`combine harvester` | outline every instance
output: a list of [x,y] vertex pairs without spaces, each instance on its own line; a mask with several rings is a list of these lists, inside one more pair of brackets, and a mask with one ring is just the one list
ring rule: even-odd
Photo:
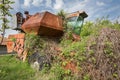
[[[28,33],[33,33],[39,36],[44,36],[49,38],[51,37],[53,38],[60,37],[64,34],[63,29],[64,29],[63,26],[63,21],[61,17],[46,11],[47,12],[37,13],[31,16],[30,14],[29,16],[29,12],[25,12],[26,16],[26,19],[24,19],[22,13],[18,12],[15,17],[16,17],[16,26],[18,26],[14,28],[14,30],[18,30],[22,33],[15,34],[13,35],[9,35],[8,38],[7,45],[7,49],[8,53],[10,53],[14,51],[17,52],[19,58],[23,60],[25,60],[27,55],[27,51],[24,50],[25,34]],[[73,33],[76,37],[77,36],[80,34],[81,30],[84,20],[88,15],[83,11],[81,12],[82,11],[78,11],[73,13],[67,14],[67,18],[68,20],[67,25],[70,26],[71,29],[72,27]]]

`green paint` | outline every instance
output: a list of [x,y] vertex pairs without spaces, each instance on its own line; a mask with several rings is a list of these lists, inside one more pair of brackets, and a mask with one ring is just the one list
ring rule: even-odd
[[74,16],[76,17],[72,17],[68,19],[67,25],[70,30],[72,30],[72,32],[78,35],[80,35],[81,30],[83,26],[84,18],[83,18],[80,16]]

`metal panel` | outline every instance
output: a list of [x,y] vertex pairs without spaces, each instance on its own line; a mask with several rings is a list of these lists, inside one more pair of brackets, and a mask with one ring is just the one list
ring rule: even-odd
[[59,17],[55,15],[48,12],[43,12],[45,13],[37,13],[34,15],[23,24],[22,27],[23,31],[27,33],[35,33],[40,35],[49,36],[58,36],[62,35],[63,31],[62,23],[62,19]]
[[[24,51],[23,47],[24,49],[24,42],[25,34],[21,33],[17,34],[11,35],[8,36],[7,45],[7,49],[8,53],[15,51],[19,54],[20,54]],[[12,39],[15,39],[15,42],[12,41]]]

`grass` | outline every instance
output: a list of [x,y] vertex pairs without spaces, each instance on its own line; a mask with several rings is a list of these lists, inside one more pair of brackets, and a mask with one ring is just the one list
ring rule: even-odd
[[34,77],[33,76],[35,75],[35,71],[32,69],[31,68],[27,62],[24,62],[24,63],[15,58],[15,56],[13,55],[3,55],[1,56],[0,57],[0,80],[35,80],[33,79]]
[[[59,56],[56,56],[54,61],[53,62],[50,70],[43,69],[42,71],[34,71],[27,62],[23,62],[15,58],[15,56],[13,55],[0,56],[0,80],[97,80],[98,77],[97,76],[92,76],[91,78],[91,74],[93,75],[93,73],[96,75],[95,71],[96,72],[97,72],[96,67],[94,70],[94,66],[96,66],[97,59],[94,55],[96,54],[93,49],[96,44],[97,44],[96,40],[99,36],[100,32],[101,29],[106,28],[106,27],[115,29],[120,30],[120,24],[116,23],[113,23],[108,20],[99,20],[95,23],[91,22],[86,22],[83,27],[80,35],[81,41],[75,42],[71,42],[73,41],[66,38],[62,40],[60,44],[62,48],[62,51]],[[75,73],[71,71],[64,69],[63,65],[64,67],[68,62],[66,61],[73,61],[76,65],[78,72]],[[109,55],[111,55],[111,49],[110,44],[112,47],[111,43],[107,42],[108,47],[103,51]],[[33,37],[35,36],[31,36],[31,40],[33,41],[34,38],[35,44],[39,44],[38,43],[36,40],[38,39]],[[29,45],[33,43],[29,39],[27,44],[31,47],[35,45]],[[117,79],[117,78],[119,74],[115,73],[111,74]],[[117,61],[112,68],[116,70],[117,65]],[[37,47],[39,47],[40,51],[41,49],[41,45]],[[103,79],[100,77],[99,77],[100,79],[105,80],[108,78],[104,79]],[[106,75],[105,77],[110,77]],[[93,41],[91,41],[92,39],[93,37]],[[87,47],[90,46],[90,48]],[[104,73],[108,74],[105,72],[104,72]],[[112,80],[114,79],[112,78],[111,78]],[[90,66],[92,65],[93,67]],[[95,37],[95,41],[94,39]],[[89,62],[89,66],[88,64]],[[109,66],[111,66],[110,64]],[[98,73],[100,73],[99,71]],[[43,48],[43,45],[42,46]],[[91,50],[88,50],[89,49]],[[104,62],[104,59],[103,60]],[[90,71],[92,72],[89,72]]]

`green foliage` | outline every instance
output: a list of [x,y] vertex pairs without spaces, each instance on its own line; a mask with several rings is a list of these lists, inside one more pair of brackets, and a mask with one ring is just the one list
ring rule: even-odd
[[120,24],[118,22],[114,22],[116,23],[113,23],[113,29],[115,29],[120,30]]
[[83,78],[83,80],[91,80],[89,75],[87,73]]
[[61,64],[56,63],[58,64],[54,64],[53,68],[51,70],[54,74],[55,76],[53,80],[63,80],[63,79],[65,75],[65,71],[64,70],[60,65]]
[[36,35],[32,33],[30,34],[26,34],[26,35],[25,39],[26,37],[25,42],[25,49],[28,49],[30,51],[28,53],[30,54],[36,51],[38,51],[42,50],[45,45],[44,43],[45,43],[43,39],[41,38],[39,38],[41,37]]
[[[77,56],[81,54],[81,55],[85,53],[85,50],[86,50],[86,41],[85,40],[81,40],[80,42],[75,42],[74,44],[73,42],[70,42],[68,40],[64,42],[68,44],[65,44],[65,47],[63,48],[62,54],[67,57],[70,56],[70,54],[71,52],[75,52],[76,54],[75,54]],[[67,41],[68,41],[68,42]],[[68,43],[69,43],[69,44]],[[67,45],[67,46],[66,46]]]
[[2,37],[0,44],[4,41],[3,40],[5,33],[5,29],[8,29],[9,27],[8,23],[9,23],[8,17],[11,17],[12,16],[10,12],[11,8],[12,10],[11,4],[15,3],[14,2],[9,0],[0,0],[1,4],[0,5],[0,10],[1,14],[0,15],[0,19],[2,22],[2,26],[0,30],[3,34]]
[[[87,58],[86,54],[87,55],[89,55],[91,60],[93,63],[94,65],[96,62],[96,58],[91,55],[94,55],[95,54],[94,50],[89,50],[89,52],[86,52],[87,48],[88,43],[87,45],[88,40],[92,37],[96,37],[97,38],[99,34],[101,29],[103,28],[107,28],[106,27],[115,29],[120,30],[120,24],[115,22],[116,23],[111,22],[108,18],[107,20],[107,17],[104,17],[100,19],[95,20],[97,21],[95,22],[90,22],[90,21],[85,23],[82,29],[82,31],[80,35],[81,39],[81,41],[75,42],[72,41],[72,38],[68,38],[70,37],[72,33],[68,32],[67,31],[61,42],[62,50],[62,51],[61,55],[64,56],[65,59],[69,61],[72,61],[70,60],[77,62],[77,67],[81,69],[81,63],[86,62],[84,61],[88,61]],[[106,48],[104,49],[105,55],[106,53],[108,57],[112,57],[113,55],[112,43],[111,43],[107,41],[105,42]],[[90,77],[87,72],[87,75],[81,77],[83,77],[83,80],[90,80]],[[64,67],[67,63],[67,61],[63,61],[61,62]],[[94,40],[91,44],[91,45],[95,45],[97,44]],[[65,80],[66,78],[66,80],[70,78],[66,77],[64,77]],[[75,54],[71,56],[71,53],[73,53]],[[116,74],[113,75],[116,77]],[[74,76],[75,78],[75,74],[73,74]],[[74,79],[77,80],[77,78]],[[70,80],[72,80],[71,78]]]
[[[56,57],[52,64],[51,69],[49,70],[46,68],[45,68],[40,72],[36,72],[35,79],[33,79],[34,71],[30,68],[28,64],[24,63],[23,63],[19,61],[14,60],[14,58],[10,58],[10,57],[4,59],[0,57],[0,64],[4,64],[4,65],[0,65],[0,79],[3,80],[9,80],[7,79],[18,80],[16,79],[21,80],[37,80],[41,79],[46,80],[80,80],[78,79],[85,80],[90,80],[92,79],[88,72],[84,72],[83,74],[84,74],[83,76],[79,77],[79,74],[74,73],[69,69],[64,69],[64,68],[70,60],[76,62],[76,67],[77,65],[78,70],[80,69],[82,71],[83,68],[81,67],[84,66],[85,68],[84,63],[85,61],[89,61],[90,60],[95,64],[97,59],[93,56],[91,55],[95,55],[94,50],[89,50],[89,52],[86,52],[87,48],[87,43],[89,39],[91,36],[96,37],[97,37],[100,30],[105,27],[108,27],[120,30],[120,27],[118,23],[113,23],[106,19],[102,19],[104,20],[99,20],[94,23],[92,22],[87,22],[85,23],[83,29],[82,27],[82,31],[80,35],[81,39],[81,41],[73,42],[71,35],[73,33],[69,32],[66,32],[66,34],[61,41],[60,45],[62,48],[62,49],[61,53],[57,56]],[[45,43],[44,39],[39,36],[37,36],[34,34],[26,34],[25,47],[27,49],[29,49],[30,54],[36,50],[36,49],[41,51],[42,50],[44,49],[46,44]],[[105,42],[105,46],[104,53],[109,57],[113,56],[112,45],[112,43],[108,41]],[[117,73],[113,73],[112,76],[116,78],[118,78],[118,74]],[[97,44],[94,40],[91,44],[91,45],[95,45]],[[87,60],[87,56],[85,55],[89,55],[91,59]],[[114,63],[113,66],[115,69],[117,66],[117,64]],[[13,75],[14,71],[16,71],[16,74]],[[6,62],[10,62],[8,63],[5,64],[5,61]],[[61,57],[61,55],[63,59],[64,58],[62,61]],[[7,64],[11,65],[9,66],[6,65]],[[72,54],[73,53],[75,54]]]
[[10,39],[14,42],[16,42],[16,38],[14,38]]
[[90,35],[97,36],[99,32],[102,28],[103,28],[107,27],[115,29],[120,30],[120,24],[117,22],[111,22],[108,18],[110,17],[108,16],[106,17],[98,18],[97,17],[96,22],[92,22],[88,21],[89,22],[84,23],[80,36],[83,37],[92,36]]
[[18,60],[12,55],[6,55],[4,56],[0,56],[0,80],[34,80],[34,77],[35,73],[33,69],[29,67],[31,66],[27,65],[29,64],[25,62],[24,63]]
[[[96,37],[97,38],[101,29],[106,27],[110,27],[111,28],[120,30],[120,27],[118,23],[113,23],[109,20],[107,18],[103,18],[101,19],[97,19],[96,22],[86,22],[83,27],[80,35],[81,41],[73,42],[72,32],[68,31],[67,30],[64,36],[61,40],[60,47],[61,45],[62,49],[61,53],[57,56],[55,58],[53,62],[50,70],[44,69],[40,72],[40,74],[37,79],[54,80],[80,80],[78,79],[87,80],[92,80],[91,75],[88,74],[90,73],[85,72],[83,73],[84,75],[80,77],[79,78],[79,74],[73,73],[72,70],[68,69],[64,69],[64,67],[69,63],[67,62],[72,61],[76,63],[76,67],[82,71],[85,62],[93,61],[91,62],[94,64],[96,64],[97,60],[93,55],[95,55],[95,54],[94,50],[89,50],[89,52],[87,52],[87,45],[88,40],[92,37]],[[26,48],[29,48],[32,52],[34,48],[38,48],[41,50],[44,49],[45,44],[44,40],[41,40],[41,37],[37,36],[36,36],[33,34],[27,34],[26,37]],[[112,44],[110,42],[106,41],[105,44],[106,45],[104,51],[104,53],[108,55],[108,57],[111,57],[113,55],[112,50]],[[92,46],[98,44],[94,41],[89,44]],[[114,73],[116,74],[113,74],[114,77],[118,77],[118,74]],[[87,61],[89,55],[90,59],[88,60]],[[114,67],[116,67],[116,64],[114,64]],[[34,47],[33,49],[33,45]],[[79,70],[78,72],[80,72]],[[38,45],[39,44],[41,45]],[[48,77],[45,77],[46,76]]]
[[66,19],[66,13],[63,9],[61,10],[56,14],[59,16],[64,20]]
[[[114,28],[115,30],[115,24],[111,21],[109,20],[109,16],[105,16],[107,17],[97,18],[96,20],[96,24],[95,22],[96,26],[102,27],[100,28],[107,27]],[[119,28],[120,28],[120,27],[119,26]]]
[[118,74],[117,73],[113,73],[113,77],[118,78]]
[[4,0],[4,3],[3,0],[0,0],[0,2],[3,2],[3,4],[0,4],[0,11],[1,13],[0,17],[1,15],[0,20],[4,21],[3,22],[2,25],[2,29],[0,30],[3,30],[7,28],[9,28],[7,23],[9,23],[9,20],[7,18],[8,16],[12,16],[10,13],[11,8],[12,10],[11,4],[15,3],[14,2],[9,0]]
[[67,69],[69,70],[65,70],[59,63],[55,63],[50,71],[51,71],[51,75],[53,72],[54,76],[55,77],[53,77],[49,80],[75,80],[75,77],[72,76],[71,71],[72,70]]
[[66,32],[67,28],[67,21],[66,14],[67,14],[63,9],[61,10],[56,14],[61,17],[63,21],[64,32]]
[[110,41],[106,41],[105,43],[105,47],[104,52],[107,56],[112,57],[113,55],[113,49],[112,45],[113,45]]
[[93,23],[91,22],[86,22],[83,27],[81,32],[80,36],[85,37],[83,36],[88,36],[92,34],[93,27]]

